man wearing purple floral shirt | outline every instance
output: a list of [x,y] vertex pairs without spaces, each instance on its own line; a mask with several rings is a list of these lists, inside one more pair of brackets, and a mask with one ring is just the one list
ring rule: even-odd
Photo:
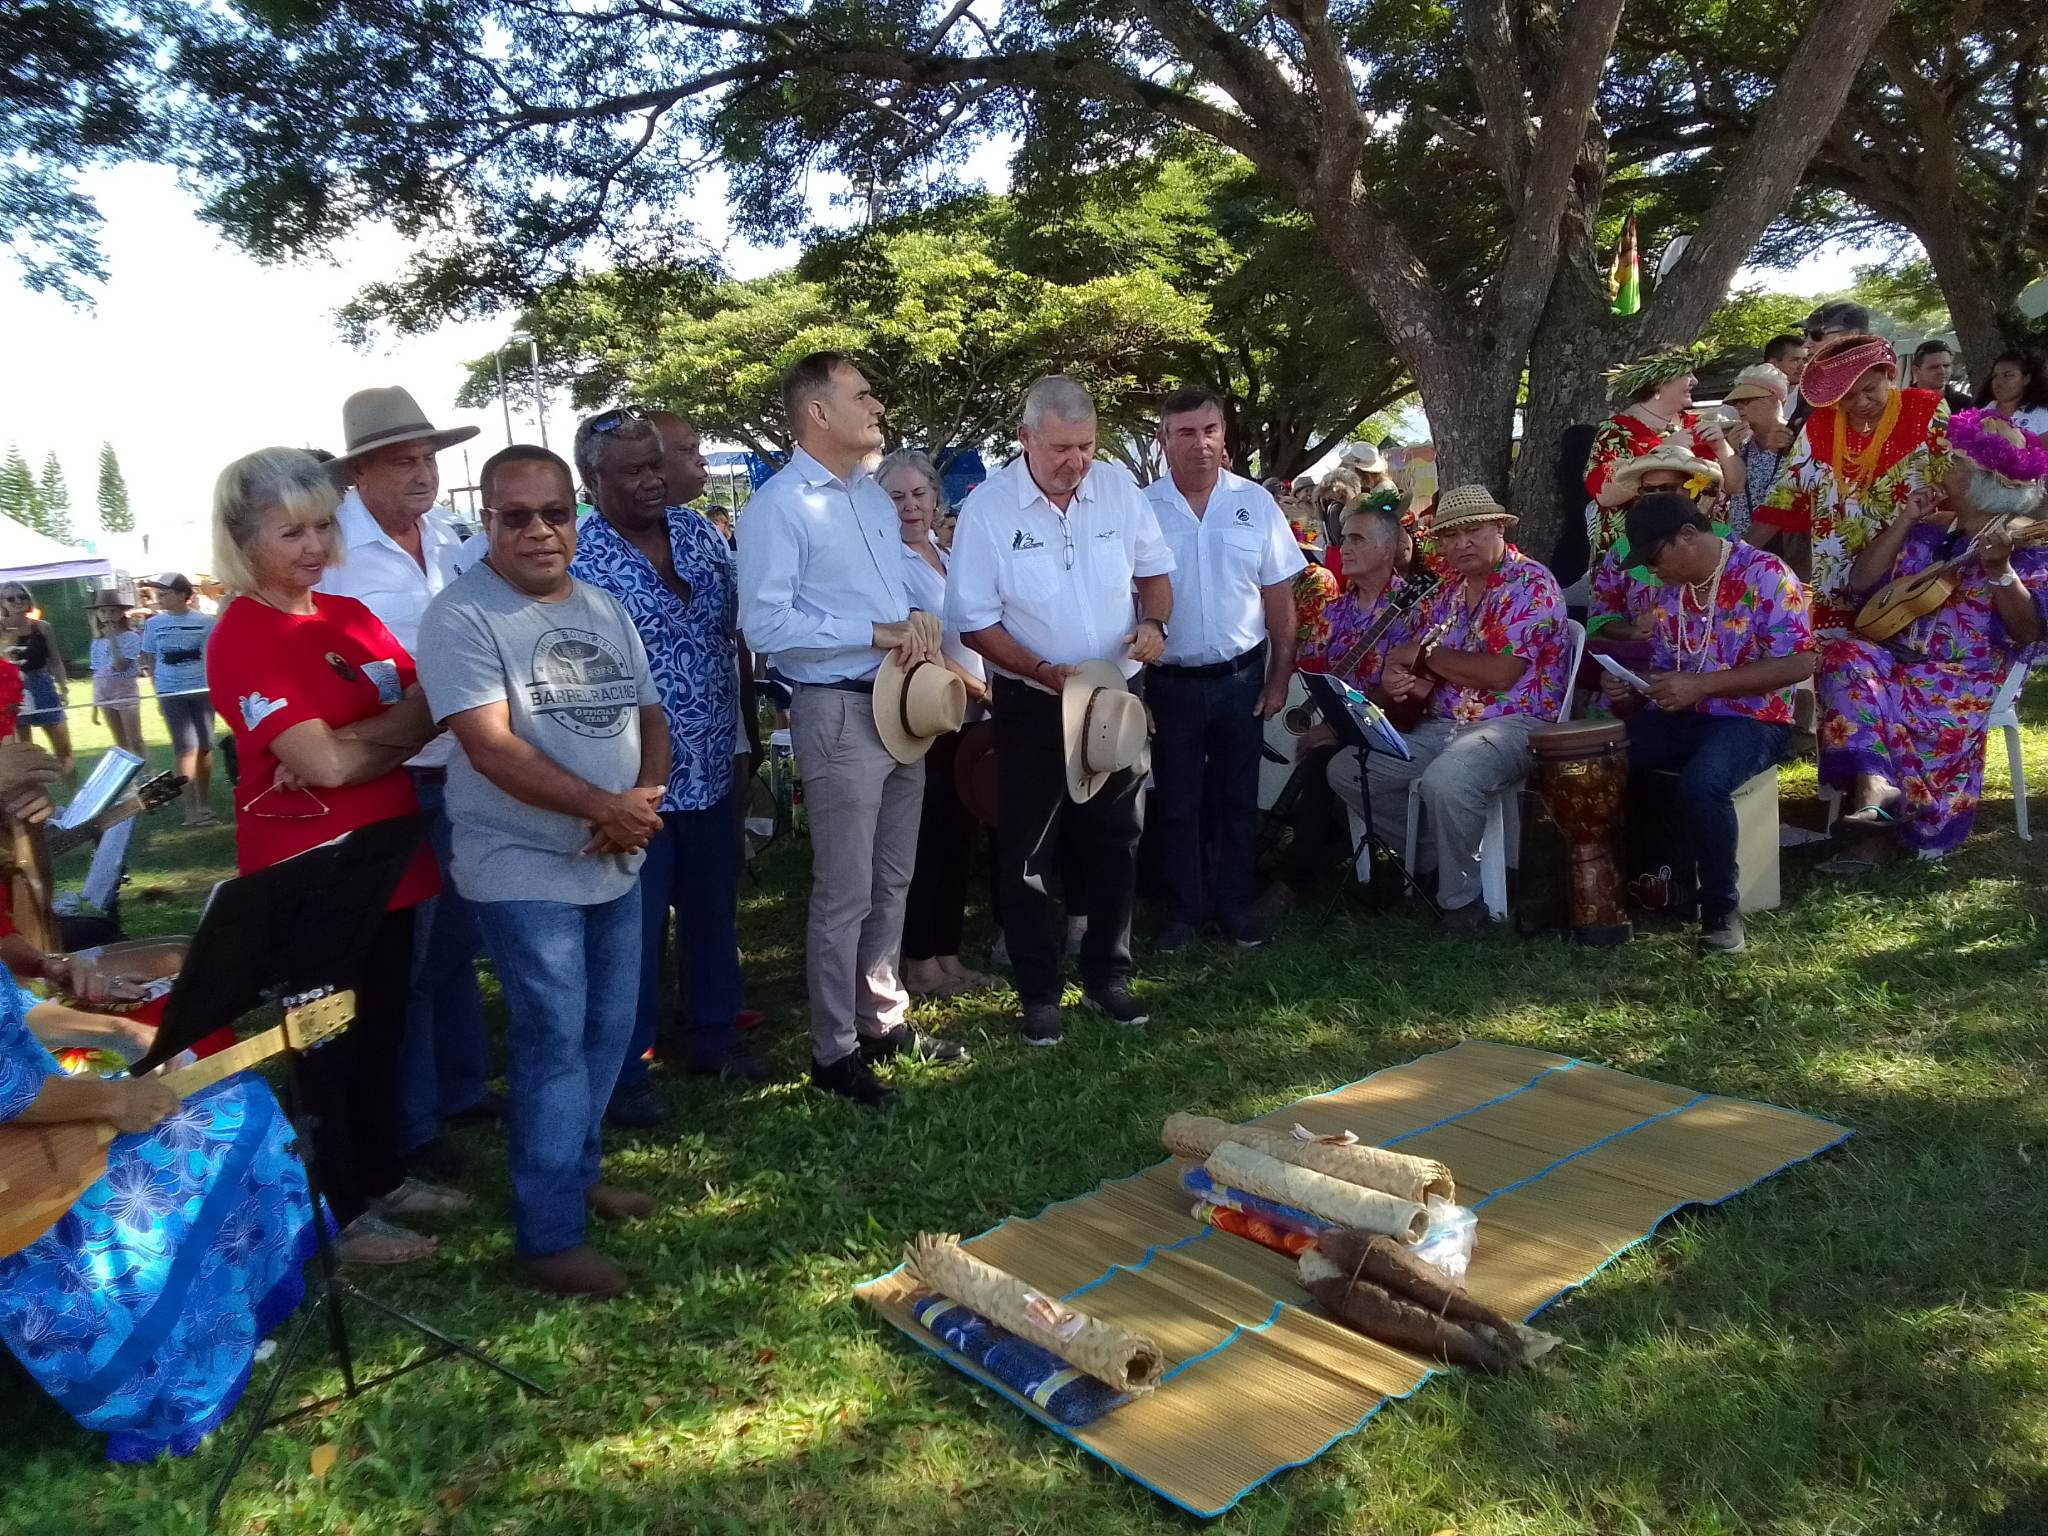
[[[1631,831],[1639,837],[1658,837],[1678,854],[1674,867],[1695,869],[1703,951],[1726,954],[1745,947],[1738,897],[1736,789],[1780,759],[1793,732],[1793,689],[1814,674],[1817,656],[1807,593],[1783,562],[1759,549],[1715,536],[1707,515],[1683,495],[1660,493],[1639,499],[1627,512],[1628,544],[1662,582],[1649,613],[1653,654],[1647,697],[1610,675],[1602,688],[1628,727],[1631,770]],[[1679,793],[1674,802],[1648,775],[1659,769],[1679,772]]]

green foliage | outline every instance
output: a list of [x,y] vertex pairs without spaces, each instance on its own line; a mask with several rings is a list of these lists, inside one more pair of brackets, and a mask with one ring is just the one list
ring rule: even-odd
[[41,500],[35,476],[18,446],[10,445],[5,461],[0,463],[0,513],[37,532],[45,532]]
[[1844,294],[1827,296],[1847,298],[1872,310],[1874,329],[1907,349],[1928,338],[1951,331],[1951,319],[1946,299],[1934,277],[1931,265],[1923,257],[1889,263],[1876,263],[1857,267],[1852,285]]
[[36,484],[41,531],[63,543],[70,543],[72,538],[70,522],[70,497],[61,464],[52,450],[46,456]]
[[134,523],[127,485],[111,443],[103,443],[99,460],[97,499],[101,528],[110,533],[125,533],[133,531]]

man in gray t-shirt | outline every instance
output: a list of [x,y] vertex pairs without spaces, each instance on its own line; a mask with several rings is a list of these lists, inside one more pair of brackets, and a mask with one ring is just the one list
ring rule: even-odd
[[450,767],[446,802],[453,828],[452,878],[476,914],[508,1005],[509,1146],[520,1273],[540,1288],[565,1295],[613,1295],[627,1287],[624,1271],[584,1242],[586,1213],[643,1218],[655,1209],[649,1197],[600,1183],[600,1124],[635,1020],[640,942],[638,871],[643,849],[662,828],[658,807],[669,774],[670,733],[641,642],[617,600],[568,576],[576,540],[574,490],[567,466],[549,451],[520,444],[495,455],[482,469],[487,555],[434,598],[421,622],[417,663],[430,708],[463,748]]

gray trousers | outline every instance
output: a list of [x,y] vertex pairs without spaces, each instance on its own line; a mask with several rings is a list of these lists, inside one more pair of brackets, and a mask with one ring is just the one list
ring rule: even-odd
[[1380,753],[1372,754],[1361,789],[1359,751],[1348,748],[1333,757],[1327,774],[1331,786],[1350,808],[1362,813],[1364,792],[1371,793],[1373,823],[1379,835],[1398,850],[1404,835],[1410,786],[1419,779],[1425,826],[1417,861],[1428,867],[1427,851],[1433,838],[1440,907],[1452,911],[1480,899],[1480,850],[1490,798],[1523,780],[1530,768],[1529,737],[1538,717],[1510,714],[1463,726],[1440,720],[1427,720],[1405,735],[1415,760],[1406,763]]
[[856,1050],[860,1038],[885,1034],[903,1021],[909,1001],[895,971],[922,809],[924,764],[899,765],[882,744],[873,722],[871,695],[799,684],[791,708],[792,738],[812,847],[812,887],[806,935],[806,970],[814,1059],[827,1066]]

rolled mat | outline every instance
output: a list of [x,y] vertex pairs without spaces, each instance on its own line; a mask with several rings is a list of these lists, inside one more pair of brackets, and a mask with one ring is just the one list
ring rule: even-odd
[[992,1323],[1052,1353],[1120,1391],[1136,1394],[1150,1392],[1158,1383],[1164,1364],[1160,1348],[1148,1339],[1098,1321],[1028,1287],[1021,1280],[966,1253],[955,1235],[921,1234],[904,1249],[904,1270],[913,1280],[968,1307]]
[[968,1307],[940,1294],[927,1293],[910,1302],[913,1316],[942,1341],[1062,1425],[1078,1428],[1131,1401],[1130,1396],[1072,1365],[1050,1351],[1002,1329]]
[[1297,1233],[1314,1238],[1337,1229],[1334,1224],[1303,1210],[1220,1184],[1202,1166],[1186,1169],[1181,1178],[1182,1187],[1199,1201],[1259,1218],[1278,1229]]
[[1217,1182],[1295,1207],[1340,1226],[1390,1235],[1408,1243],[1419,1242],[1428,1228],[1428,1214],[1423,1205],[1307,1169],[1293,1166],[1232,1141],[1217,1146],[1204,1165]]
[[1454,1201],[1455,1183],[1449,1169],[1440,1162],[1364,1144],[1324,1138],[1306,1139],[1267,1126],[1231,1124],[1216,1118],[1177,1113],[1165,1120],[1160,1140],[1172,1154],[1200,1163],[1226,1142],[1248,1147],[1279,1161],[1423,1205],[1432,1193]]

